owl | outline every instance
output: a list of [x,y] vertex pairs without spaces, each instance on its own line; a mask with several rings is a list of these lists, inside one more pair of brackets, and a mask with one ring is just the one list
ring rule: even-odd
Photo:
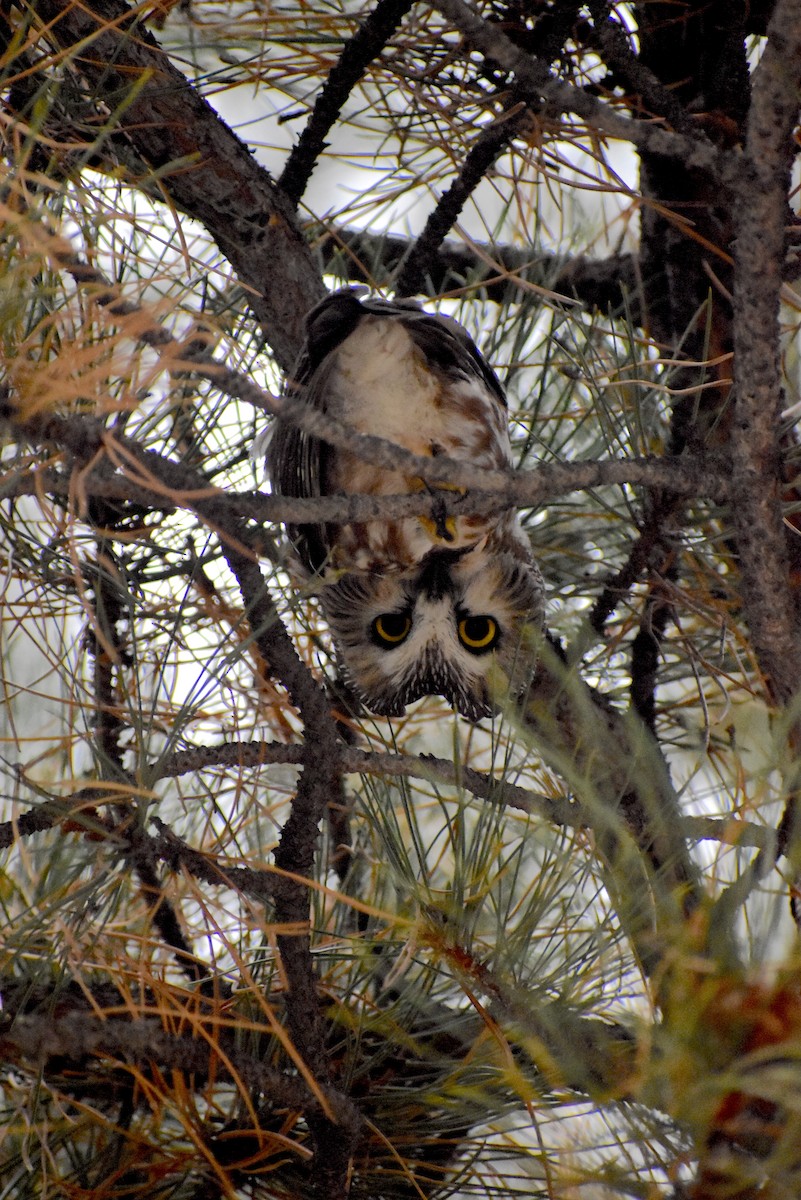
[[[543,608],[543,581],[516,513],[445,516],[445,505],[432,503],[432,516],[375,520],[365,523],[288,526],[297,561],[314,582],[347,681],[369,710],[384,716],[401,716],[408,704],[429,693],[443,696],[472,722],[493,712],[494,680],[521,676],[521,661],[532,667],[531,633],[541,629]],[[501,385],[465,330],[451,318],[426,312],[415,302],[360,298],[356,289],[344,289],[328,296],[307,316],[305,344],[286,391],[365,434],[381,437],[421,456],[445,455],[480,468],[507,468],[511,462],[506,400]],[[267,460],[273,493],[294,497],[365,493],[380,496],[428,490],[440,503],[448,485],[427,485],[421,478],[371,465],[349,450],[329,445],[279,419],[268,443]]]

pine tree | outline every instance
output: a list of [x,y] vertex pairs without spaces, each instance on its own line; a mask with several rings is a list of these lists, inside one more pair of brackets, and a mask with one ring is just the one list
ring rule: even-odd
[[[496,1197],[782,1200],[801,1191],[801,976],[797,948],[801,528],[796,480],[799,277],[796,154],[801,70],[799,0],[516,0],[250,5],[234,0],[185,0],[132,7],[123,0],[22,0],[0,7],[3,153],[1,326],[2,818],[0,1198],[341,1198]],[[472,726],[431,697],[391,722],[349,710],[316,598],[290,574],[282,527],[309,511],[268,491],[254,446],[277,414],[302,422],[280,389],[301,347],[304,314],[329,290],[348,283],[422,300],[465,324],[508,389],[515,460],[501,500],[518,506],[549,587],[548,632],[528,699]],[[319,501],[328,520],[352,519],[360,497]],[[472,493],[499,504],[498,486],[476,471]]]

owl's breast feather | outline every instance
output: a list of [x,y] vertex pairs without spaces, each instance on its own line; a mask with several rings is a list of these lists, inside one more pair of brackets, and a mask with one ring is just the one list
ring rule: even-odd
[[426,364],[403,325],[397,322],[372,318],[363,321],[339,348],[336,366],[331,382],[333,410],[360,432],[384,438],[419,454],[427,453],[432,439],[432,418],[438,409],[439,380],[426,368]]

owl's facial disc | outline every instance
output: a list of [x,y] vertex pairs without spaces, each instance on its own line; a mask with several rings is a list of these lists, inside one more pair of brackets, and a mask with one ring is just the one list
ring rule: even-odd
[[384,664],[381,687],[373,692],[363,674],[358,681],[365,701],[372,710],[385,715],[401,715],[407,705],[428,694],[441,694],[463,714],[475,721],[491,712],[485,677],[487,664],[481,660],[495,649],[502,637],[499,619],[489,614],[474,614],[453,603],[449,590],[435,586],[419,591],[416,599],[401,610],[378,614],[369,625],[369,635]]
[[427,695],[442,695],[464,716],[473,721],[492,714],[496,706],[493,699],[499,680],[517,688],[531,655],[519,652],[528,630],[541,624],[541,582],[535,569],[519,557],[480,545],[473,549],[437,549],[428,553],[417,567],[404,571],[347,572],[321,589],[321,603],[334,635],[343,670],[368,709],[383,716],[401,716],[408,705]]

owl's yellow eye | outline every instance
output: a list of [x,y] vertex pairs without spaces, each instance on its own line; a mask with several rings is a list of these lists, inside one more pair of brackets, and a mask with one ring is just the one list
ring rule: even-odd
[[379,616],[374,620],[372,628],[377,643],[385,647],[398,645],[406,639],[411,628],[411,619],[407,613],[387,613]]
[[478,653],[492,649],[498,640],[499,632],[496,621],[492,617],[485,615],[480,615],[463,618],[458,622],[458,636],[463,646],[470,651]]

